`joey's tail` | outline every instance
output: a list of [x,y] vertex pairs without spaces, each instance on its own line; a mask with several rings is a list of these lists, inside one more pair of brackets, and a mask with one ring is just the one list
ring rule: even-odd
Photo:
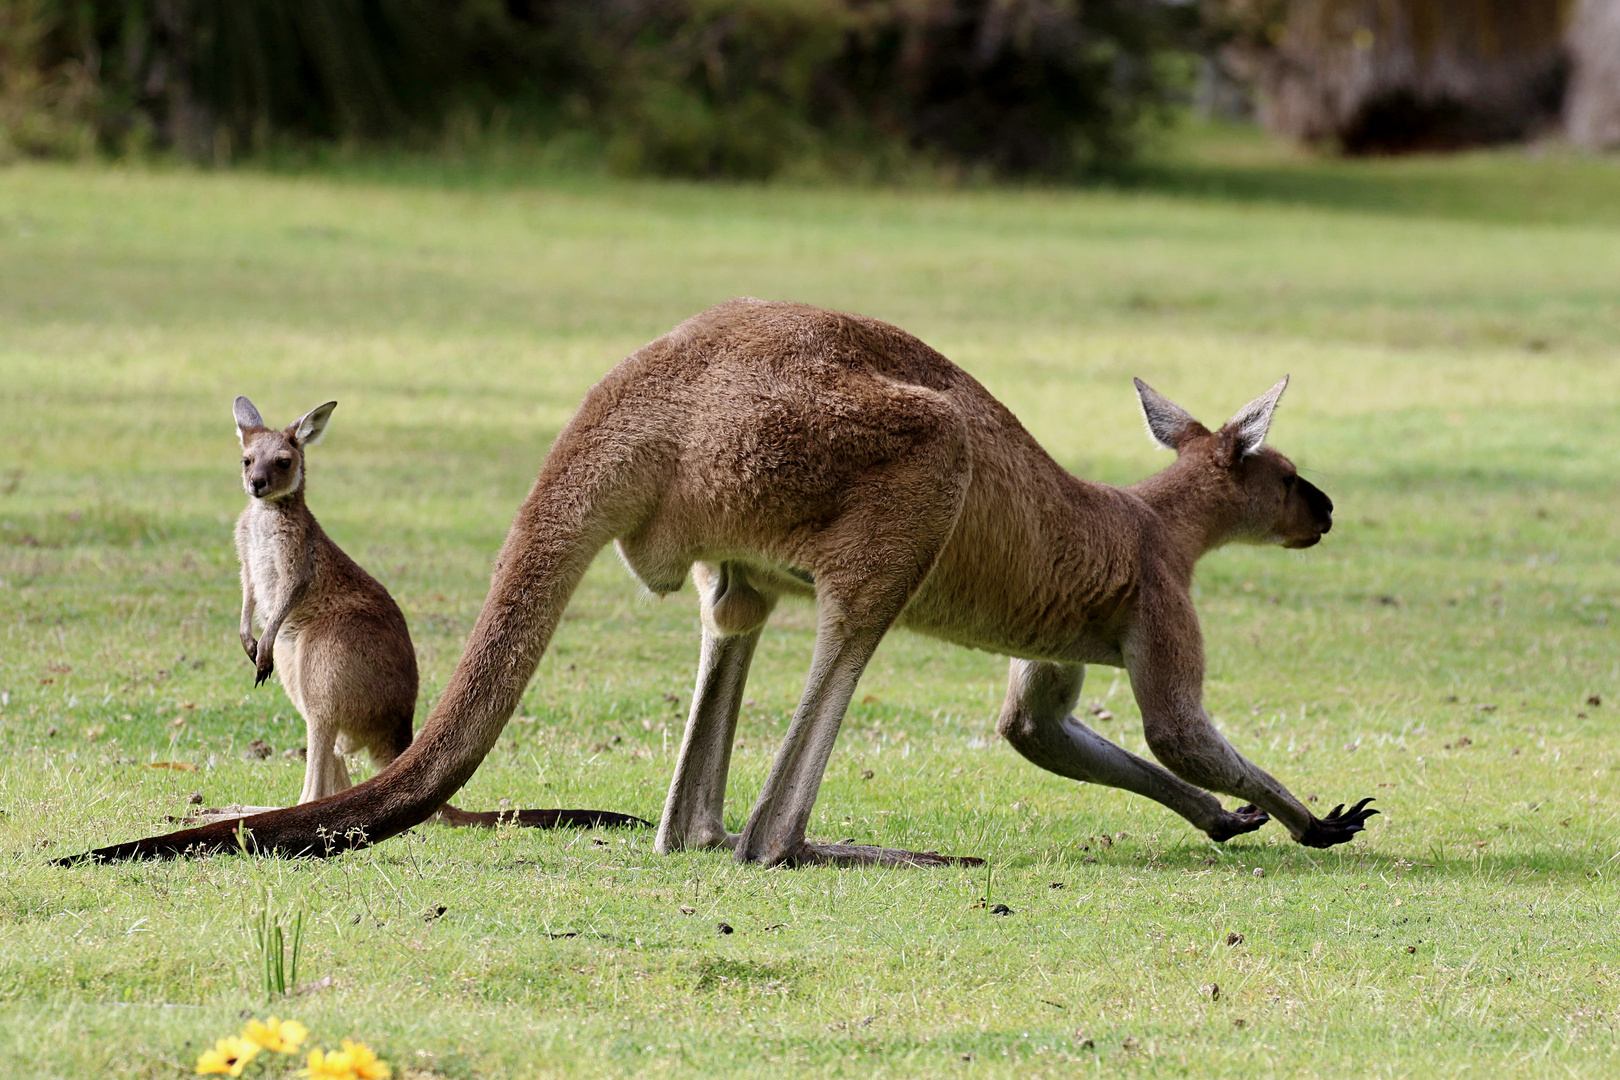
[[[290,855],[327,855],[387,839],[431,817],[467,781],[496,742],[520,698],[572,594],[592,559],[612,538],[632,530],[655,498],[661,478],[654,456],[623,445],[604,424],[593,393],[554,446],[504,541],[480,616],[445,691],[411,745],[385,770],[362,784],[325,799],[267,813],[105,847],[60,862],[156,858],[241,850]],[[596,811],[529,811],[565,815],[553,824],[615,823],[630,824],[640,820]]]

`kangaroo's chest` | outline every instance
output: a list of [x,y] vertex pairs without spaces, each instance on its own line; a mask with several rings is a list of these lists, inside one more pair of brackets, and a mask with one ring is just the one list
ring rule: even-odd
[[252,584],[260,617],[267,620],[284,600],[296,581],[306,556],[304,530],[281,515],[254,505],[243,514],[239,527],[239,554]]

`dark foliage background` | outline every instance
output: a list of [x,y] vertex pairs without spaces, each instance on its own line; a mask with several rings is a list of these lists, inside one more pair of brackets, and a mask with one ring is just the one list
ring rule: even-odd
[[[1258,89],[1262,120],[1273,130],[1312,144],[1328,144],[1350,154],[1382,154],[1455,149],[1530,139],[1559,124],[1570,70],[1569,43],[1575,3],[1565,0],[1204,0],[1207,26],[1226,43],[1222,55],[1246,83]],[[1585,4],[1594,11],[1607,2]]]
[[1007,174],[1061,174],[1116,164],[1128,157],[1143,121],[1161,111],[1177,91],[1177,64],[1165,61],[1185,38],[1192,8],[1151,0],[80,0],[0,0],[0,125],[22,152],[47,153],[90,144],[115,151],[155,144],[195,158],[226,160],[280,146],[357,141],[429,145],[458,129],[541,137],[583,131],[624,171],[696,176],[768,177],[796,158],[867,165],[910,153]]

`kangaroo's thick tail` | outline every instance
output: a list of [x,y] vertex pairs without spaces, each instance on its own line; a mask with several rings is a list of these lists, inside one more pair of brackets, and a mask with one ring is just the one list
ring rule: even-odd
[[[505,539],[481,613],[449,683],[415,740],[388,768],[366,782],[328,798],[280,810],[105,847],[57,862],[150,859],[233,851],[324,856],[382,841],[430,818],[467,781],[496,742],[531,677],[570,598],[592,559],[610,540],[633,529],[656,497],[660,479],[658,457],[616,438],[609,416],[616,396],[598,387],[559,437]],[[633,824],[641,821],[603,811],[528,811],[532,815],[586,815],[548,824]]]
[[508,809],[493,811],[467,811],[446,803],[435,815],[434,820],[449,826],[493,828],[504,826],[513,826],[546,829],[610,827],[651,827],[652,823],[632,815],[609,811],[561,809]]

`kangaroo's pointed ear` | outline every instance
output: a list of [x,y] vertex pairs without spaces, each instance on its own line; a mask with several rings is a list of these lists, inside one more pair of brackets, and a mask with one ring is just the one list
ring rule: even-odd
[[1161,395],[1139,378],[1133,378],[1150,437],[1164,449],[1176,450],[1191,435],[1207,433],[1206,429],[1188,412]]
[[312,410],[298,420],[289,428],[289,432],[298,444],[305,447],[318,443],[323,436],[331,414],[337,405],[337,401],[330,401]]
[[1278,403],[1290,380],[1286,375],[1268,391],[1248,404],[1228,421],[1223,429],[1232,435],[1239,456],[1250,456],[1258,452],[1262,447]]
[[258,412],[249,399],[244,396],[238,396],[234,401],[233,412],[239,441],[243,436],[245,431],[250,429],[261,428],[265,426]]

